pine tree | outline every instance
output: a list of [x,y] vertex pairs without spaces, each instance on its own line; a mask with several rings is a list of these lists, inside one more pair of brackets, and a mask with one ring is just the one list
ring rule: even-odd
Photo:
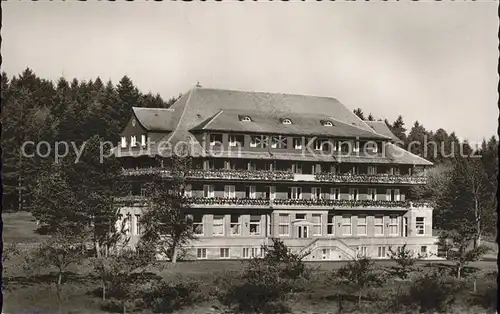
[[389,125],[387,120],[386,119],[386,123],[389,127],[392,133],[400,140],[404,142],[406,142],[406,129],[404,126],[403,116],[399,115],[392,125]]
[[361,108],[356,108],[358,109],[353,110],[353,113],[357,115],[361,120],[365,120],[364,114]]
[[369,121],[375,121],[375,119],[371,113],[370,113],[367,119]]

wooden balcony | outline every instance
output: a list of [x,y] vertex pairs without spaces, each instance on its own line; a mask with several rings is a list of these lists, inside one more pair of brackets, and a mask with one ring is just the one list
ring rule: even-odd
[[343,174],[323,173],[319,173],[321,174],[316,174],[314,180],[320,182],[343,183],[371,183],[394,184],[408,184],[423,185],[427,183],[427,177],[423,176],[403,175],[379,174]]
[[[352,209],[381,210],[385,209],[390,210],[407,210],[411,208],[429,208],[433,205],[427,202],[405,201],[367,200],[341,200],[319,199],[275,199],[271,200],[266,198],[217,198],[189,197],[186,203],[192,208],[256,208],[279,209]],[[127,204],[145,204],[145,197],[137,196],[118,197],[120,202]]]
[[[427,177],[415,175],[368,174],[338,174],[330,173],[308,174],[297,174],[287,171],[251,170],[242,170],[218,169],[216,170],[192,170],[187,175],[187,179],[220,180],[243,181],[279,181],[339,183],[399,184],[422,185],[427,183]],[[141,168],[137,169],[123,169],[124,176],[145,176],[153,174],[161,174],[167,177],[171,176],[170,171],[156,168]]]

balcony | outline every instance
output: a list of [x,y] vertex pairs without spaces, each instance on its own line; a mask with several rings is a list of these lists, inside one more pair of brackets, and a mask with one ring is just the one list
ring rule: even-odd
[[[217,198],[189,197],[186,202],[192,208],[235,208],[242,207],[255,208],[292,209],[297,208],[320,209],[350,208],[355,209],[382,209],[405,210],[412,208],[431,208],[433,204],[423,201],[397,201],[375,200],[341,200],[319,199],[275,199],[271,200],[267,198]],[[117,198],[121,203],[138,204],[145,204],[145,197],[137,196],[128,196]]]
[[[211,179],[234,180],[246,180],[269,181],[294,181],[294,174],[290,172],[284,171],[254,170],[243,170],[221,169],[217,169],[215,170],[192,170],[187,174],[187,178],[194,179]],[[157,168],[141,168],[139,169],[123,169],[123,174],[126,176],[140,176],[160,173],[167,177],[171,175],[169,170],[160,170]]]
[[427,183],[427,177],[423,176],[403,175],[379,174],[341,174],[325,173],[315,174],[314,180],[320,182],[343,183],[372,183],[395,184],[409,184],[422,185]]
[[[226,169],[204,170],[192,170],[187,174],[187,178],[192,179],[222,180],[265,181],[284,181],[307,182],[344,183],[367,183],[371,184],[375,183],[388,184],[401,184],[422,185],[427,183],[427,177],[423,176],[409,175],[373,174],[338,174],[330,173],[308,174],[296,174],[288,171],[252,170],[238,170]],[[157,168],[141,168],[137,169],[123,169],[124,176],[141,176],[159,173],[167,177],[171,176],[170,171]]]

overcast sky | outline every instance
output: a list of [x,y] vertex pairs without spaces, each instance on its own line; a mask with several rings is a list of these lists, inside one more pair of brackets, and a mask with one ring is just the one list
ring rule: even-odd
[[444,128],[472,141],[477,141],[497,133],[497,97],[498,23],[496,2],[440,2],[386,3],[380,2],[262,3],[224,3],[141,2],[125,3],[95,2],[10,2],[3,2],[2,52],[3,60],[2,69],[11,76],[30,66],[41,77],[55,80],[62,75],[69,79],[112,79],[115,84],[126,73],[143,92],[160,93],[164,99],[186,92],[199,81],[202,87],[329,96],[337,98],[350,109],[359,107],[378,118],[388,118],[391,122],[401,113],[409,129],[416,119],[428,129]]

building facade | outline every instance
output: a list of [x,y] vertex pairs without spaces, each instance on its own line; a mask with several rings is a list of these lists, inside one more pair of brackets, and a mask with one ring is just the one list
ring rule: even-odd
[[141,233],[139,220],[144,209],[140,200],[145,197],[143,185],[153,170],[153,158],[187,150],[193,157],[192,171],[188,174],[186,194],[190,204],[187,210],[197,237],[186,249],[186,257],[192,259],[239,259],[261,256],[261,246],[270,243],[270,238],[279,238],[295,252],[310,252],[306,260],[344,260],[364,255],[374,258],[388,258],[389,247],[395,249],[404,245],[423,257],[437,255],[436,238],[432,236],[432,208],[417,200],[409,200],[409,188],[426,183],[426,169],[431,163],[404,150],[395,144],[396,138],[382,121],[362,121],[335,98],[195,88],[184,95],[169,109],[147,108],[133,108],[133,115],[121,135],[121,143],[113,151],[120,158],[126,175],[132,183],[130,195],[139,201],[121,207],[122,217],[127,217],[132,243],[138,241]]

